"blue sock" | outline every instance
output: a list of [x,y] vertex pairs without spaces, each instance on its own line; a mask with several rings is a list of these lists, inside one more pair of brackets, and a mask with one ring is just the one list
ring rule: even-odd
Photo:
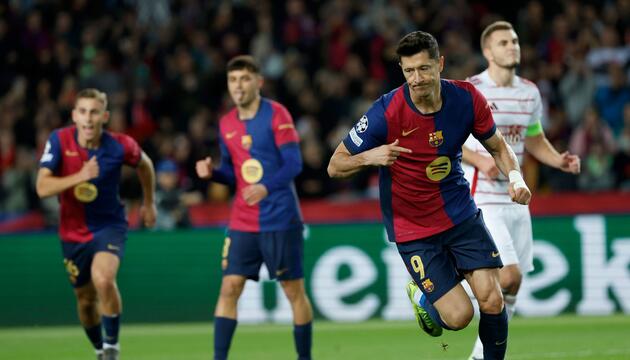
[[428,313],[433,321],[437,322],[441,327],[448,330],[452,330],[451,328],[447,326],[441,318],[436,308],[428,301],[427,297],[423,294],[420,299],[420,304]]
[[96,350],[102,349],[103,345],[103,340],[101,323],[92,327],[86,328],[88,327],[84,327],[85,332],[93,346]]
[[118,339],[120,326],[120,314],[112,316],[102,315],[102,322],[104,329],[105,335],[104,342],[107,344],[114,345],[118,343]]
[[216,317],[214,324],[214,360],[223,360],[227,359],[227,355],[229,350],[234,332],[237,325],[237,320],[223,317]]
[[312,334],[312,322],[302,325],[294,325],[294,331],[293,331],[296,350],[298,354],[298,360],[311,360]]
[[508,325],[507,313],[505,307],[504,307],[501,313],[496,315],[492,314],[480,313],[479,332],[479,337],[483,344],[484,352],[484,359],[488,360],[499,359],[504,359],[507,347]]

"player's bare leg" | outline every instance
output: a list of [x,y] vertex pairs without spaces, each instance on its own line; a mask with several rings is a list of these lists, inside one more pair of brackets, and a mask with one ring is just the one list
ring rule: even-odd
[[83,286],[73,289],[77,300],[77,310],[80,322],[81,323],[97,354],[97,359],[102,359],[102,351],[103,343],[101,321],[98,305],[98,298],[96,290],[91,282],[90,282]]
[[226,359],[234,332],[237,324],[237,304],[245,285],[246,277],[239,275],[223,275],[219,296],[215,310],[214,335],[214,360],[221,360]]
[[282,288],[292,308],[294,324],[294,337],[295,345],[299,360],[304,360],[311,359],[312,337],[312,322],[313,316],[311,304],[306,294],[303,279],[291,280],[281,281]]
[[91,268],[92,282],[97,292],[105,335],[103,347],[105,360],[113,360],[118,359],[118,355],[120,348],[118,341],[118,337],[120,326],[120,316],[122,309],[122,303],[116,280],[117,273],[120,265],[120,259],[116,255],[106,252],[99,252],[94,255]]
[[311,322],[313,318],[311,303],[306,295],[303,278],[302,279],[294,280],[281,281],[281,285],[288,300],[291,305],[293,313],[293,320],[296,325],[302,325]]
[[504,304],[499,278],[499,269],[478,269],[471,272],[465,273],[465,277],[468,282],[479,305],[480,312],[479,335],[484,348],[484,359],[503,359],[507,348],[507,336],[508,332],[507,319],[507,315]]
[[[512,318],[515,310],[516,297],[522,282],[522,275],[520,268],[517,264],[513,264],[505,266],[499,270],[499,280],[503,295],[508,321]],[[483,354],[483,345],[478,336],[469,359],[478,360],[484,359]]]
[[77,299],[77,309],[80,322],[85,327],[92,327],[100,324],[100,315],[98,309],[98,300],[96,290],[91,282],[81,287],[74,289],[75,295]]
[[215,317],[223,317],[232,319],[236,319],[237,315],[237,304],[245,285],[246,277],[238,275],[223,275],[220,292],[215,311]]
[[443,323],[444,327],[453,330],[459,330],[464,328],[469,324],[473,317],[474,313],[474,309],[471,303],[470,299],[461,285],[459,283],[436,301],[433,305],[437,310]]

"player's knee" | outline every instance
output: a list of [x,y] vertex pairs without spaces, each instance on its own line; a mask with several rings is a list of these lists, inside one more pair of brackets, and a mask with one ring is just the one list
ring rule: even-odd
[[97,302],[97,298],[96,293],[81,292],[83,293],[77,293],[77,303],[80,308],[89,308],[95,306]]
[[281,282],[284,292],[289,302],[292,303],[300,300],[304,298],[305,296],[304,290],[302,286],[299,285],[301,284],[295,283],[285,282]]
[[101,292],[115,286],[115,281],[114,277],[105,272],[97,271],[92,271],[92,281],[96,289]]
[[240,295],[244,287],[244,283],[237,281],[233,281],[232,279],[224,278],[221,285],[220,296],[224,298],[237,299]]
[[470,323],[473,318],[474,314],[474,310],[471,305],[469,308],[463,308],[456,312],[446,315],[442,315],[442,319],[450,329],[455,330],[460,330],[466,327]]
[[503,292],[509,294],[516,295],[520,287],[522,280],[522,274],[514,272],[516,273],[511,273],[503,275],[502,274],[500,284]]
[[481,312],[489,314],[497,314],[501,312],[503,308],[503,298],[500,292],[496,291],[493,291],[483,298],[479,299],[479,307]]

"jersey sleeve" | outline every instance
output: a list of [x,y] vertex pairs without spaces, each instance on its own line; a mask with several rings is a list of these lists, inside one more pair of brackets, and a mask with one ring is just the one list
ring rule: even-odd
[[40,167],[44,167],[49,169],[54,172],[58,169],[61,159],[62,154],[61,145],[57,130],[51,133],[46,143],[45,148],[42,155],[40,159]]
[[481,92],[471,85],[469,88],[472,96],[474,117],[472,133],[474,137],[481,141],[488,139],[496,132],[496,126],[489,105],[487,101]]
[[141,157],[142,151],[140,147],[136,141],[131,137],[127,135],[121,134],[117,134],[117,139],[119,143],[123,146],[124,158],[123,160],[124,164],[129,165],[135,167],[139,164]]
[[382,97],[376,101],[351,129],[343,142],[349,152],[353,155],[366,151],[381,145],[385,144],[387,137],[387,124],[385,116],[385,107]]
[[542,124],[543,108],[540,92],[536,89],[534,97],[534,106],[532,114],[526,130],[526,137],[536,136],[542,134],[543,132]]
[[282,106],[274,106],[274,114],[272,120],[272,129],[273,131],[275,144],[279,148],[286,144],[293,143],[299,143],[299,136],[294,124],[292,117],[286,108]]

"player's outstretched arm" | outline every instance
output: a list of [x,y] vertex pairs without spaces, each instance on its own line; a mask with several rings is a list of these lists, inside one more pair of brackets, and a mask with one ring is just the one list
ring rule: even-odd
[[496,179],[499,174],[499,170],[496,165],[494,159],[491,157],[485,156],[472,150],[465,146],[462,146],[462,160],[466,163],[471,165],[478,169],[489,179]]
[[343,142],[338,146],[331,158],[327,169],[330,177],[335,178],[346,178],[351,176],[358,172],[365,167],[370,166],[391,166],[397,159],[401,153],[409,153],[413,152],[409,149],[399,146],[399,140],[397,139],[392,143],[379,146],[358,154],[352,155],[345,146]]
[[83,182],[86,182],[99,176],[99,166],[95,155],[93,157],[83,164],[82,168],[77,172],[73,174],[61,177],[55,176],[51,170],[45,167],[40,168],[36,181],[36,191],[39,197],[42,198],[56,195]]
[[152,160],[147,155],[143,150],[141,158],[137,168],[137,172],[143,192],[143,203],[141,207],[140,212],[145,227],[152,227],[155,225],[157,213],[154,197],[156,185],[156,180],[155,172]]
[[572,174],[579,174],[581,166],[579,157],[568,152],[558,153],[545,136],[543,132],[534,136],[529,136],[525,138],[525,146],[527,151],[544,164]]
[[531,193],[524,181],[520,172],[520,167],[516,156],[499,131],[496,131],[494,135],[481,142],[484,146],[493,157],[497,166],[501,171],[505,175],[509,178],[510,184],[508,190],[513,201],[524,205],[528,204],[531,198]]

